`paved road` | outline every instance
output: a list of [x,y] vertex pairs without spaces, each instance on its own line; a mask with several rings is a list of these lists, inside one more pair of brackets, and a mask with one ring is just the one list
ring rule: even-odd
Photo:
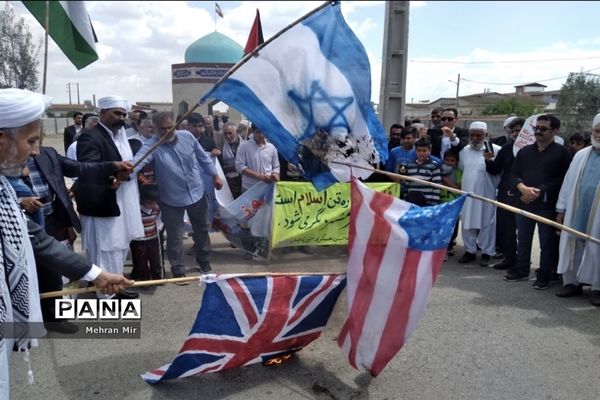
[[[25,365],[19,356],[11,361],[13,399],[228,399],[420,399],[598,399],[600,391],[600,327],[599,310],[589,305],[586,296],[572,299],[559,299],[554,294],[555,286],[546,291],[534,291],[530,282],[503,282],[501,272],[475,265],[459,265],[454,257],[444,264],[421,323],[404,348],[378,377],[373,379],[352,369],[338,350],[335,339],[343,321],[346,304],[344,292],[322,337],[299,353],[297,357],[279,367],[267,368],[259,365],[151,386],[141,381],[140,374],[172,360],[187,334],[197,312],[202,290],[197,286],[164,286],[141,294],[143,305],[142,335],[140,340],[84,340],[54,339],[42,340],[40,347],[31,352],[36,384],[26,385]],[[318,248],[313,256],[296,253],[275,256],[271,266],[257,261],[245,261],[240,251],[230,248],[218,234],[213,234],[215,271],[219,273],[253,271],[344,271],[346,256],[337,249]],[[192,245],[187,239],[186,249]]]

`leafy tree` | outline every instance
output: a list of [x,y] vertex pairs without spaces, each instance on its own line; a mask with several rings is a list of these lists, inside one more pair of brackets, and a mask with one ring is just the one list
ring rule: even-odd
[[513,97],[507,99],[502,99],[492,105],[486,107],[482,112],[483,115],[505,115],[514,114],[520,117],[524,117],[525,118],[536,113],[539,107],[532,103],[523,101]]
[[32,36],[23,18],[18,19],[14,11],[6,1],[4,9],[0,9],[0,88],[6,88],[10,87],[24,89],[28,89],[34,91],[38,89],[38,79],[37,75],[38,57],[41,46],[41,42],[34,44]]
[[592,119],[600,110],[600,75],[585,73],[571,73],[560,91],[556,112],[557,116],[561,119],[561,132],[567,136],[577,130],[585,130],[590,128]]

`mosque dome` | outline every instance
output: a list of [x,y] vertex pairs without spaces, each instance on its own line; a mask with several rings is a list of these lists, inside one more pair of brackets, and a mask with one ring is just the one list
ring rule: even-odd
[[185,63],[204,63],[227,64],[236,64],[243,56],[244,49],[238,43],[226,36],[218,32],[213,32],[197,40],[188,47],[185,52]]

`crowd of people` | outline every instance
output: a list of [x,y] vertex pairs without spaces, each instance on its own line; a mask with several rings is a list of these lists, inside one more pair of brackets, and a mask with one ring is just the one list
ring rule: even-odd
[[[431,112],[431,128],[427,129],[420,121],[406,121],[404,126],[397,124],[390,126],[389,145],[390,156],[384,168],[399,175],[394,179],[401,184],[401,197],[422,207],[452,200],[456,195],[449,191],[423,183],[427,181],[482,196],[534,214],[542,218],[538,221],[506,209],[470,197],[466,199],[459,222],[465,251],[457,261],[464,264],[476,262],[479,251],[479,265],[505,271],[504,280],[510,282],[529,280],[534,230],[538,229],[540,248],[540,262],[533,288],[540,290],[548,289],[554,282],[562,282],[563,287],[555,293],[560,297],[569,297],[582,294],[584,285],[591,286],[589,301],[595,306],[600,306],[600,268],[599,245],[542,222],[546,220],[554,221],[596,238],[600,237],[598,212],[600,200],[600,113],[592,122],[592,133],[576,132],[570,135],[567,148],[559,135],[561,122],[557,117],[547,114],[538,116],[534,130],[535,142],[517,150],[513,146],[526,120],[514,116],[508,117],[503,124],[504,135],[491,139],[486,122],[476,121],[471,123],[468,130],[457,128],[458,113],[456,109],[448,108]],[[447,251],[446,259],[454,255],[454,246],[458,231],[458,225]],[[421,182],[402,179],[401,175],[420,179]]]
[[[124,289],[132,284],[122,269],[129,253],[134,264],[130,278],[139,280],[163,278],[162,231],[166,232],[166,254],[174,278],[186,277],[183,246],[185,213],[192,226],[196,264],[202,273],[211,273],[209,232],[216,205],[215,191],[224,187],[214,161],[218,159],[233,197],[239,197],[255,183],[302,179],[298,167],[283,159],[258,126],[248,123],[237,124],[192,112],[176,129],[173,113],[132,111],[127,100],[114,95],[99,99],[100,114],[74,114],[74,124],[64,130],[64,157],[51,147],[39,147],[42,116],[50,101],[47,97],[20,89],[0,89],[0,246],[3,255],[0,259],[0,322],[45,321],[47,329],[71,334],[78,329],[67,321],[54,321],[54,300],[39,301],[39,292],[61,290],[64,278],[92,281],[102,292],[97,296],[138,297],[138,293]],[[476,120],[465,130],[457,126],[458,110],[449,108],[432,112],[429,129],[420,120],[391,125],[389,139],[390,158],[381,168],[397,174],[403,198],[419,206],[431,206],[457,198],[453,188],[483,196],[568,226],[596,238],[600,237],[600,113],[592,120],[592,134],[576,133],[570,136],[567,148],[559,142],[560,120],[552,115],[539,115],[534,129],[535,142],[514,152],[514,142],[525,122],[522,118],[508,117],[504,124],[505,135],[491,141],[486,123]],[[457,262],[465,264],[476,262],[479,251],[479,265],[507,271],[503,279],[512,282],[529,280],[534,229],[538,229],[540,245],[540,264],[533,287],[542,291],[562,279],[563,286],[556,294],[562,297],[581,295],[585,284],[591,286],[590,303],[600,307],[600,245],[478,199],[467,198],[445,257],[453,257],[459,226],[465,250]],[[8,360],[13,347],[26,349],[33,343],[27,339],[4,337],[0,330],[0,395],[7,389]],[[79,231],[85,256],[79,256],[71,249]],[[64,177],[73,177],[74,184],[68,189]],[[446,186],[450,191],[431,186],[423,181]],[[421,181],[404,180],[402,176],[415,177]]]

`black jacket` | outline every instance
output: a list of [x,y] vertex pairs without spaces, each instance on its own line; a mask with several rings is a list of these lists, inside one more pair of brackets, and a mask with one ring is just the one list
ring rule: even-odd
[[[80,214],[97,217],[114,217],[120,215],[120,210],[117,203],[116,196],[116,191],[111,188],[111,179],[107,178],[99,181],[92,176],[80,176],[73,188],[77,204],[77,208]],[[77,141],[77,158],[79,162],[122,161],[120,154],[116,146],[111,137],[112,133],[106,130],[102,125],[98,124],[95,128],[87,130],[80,135]]]
[[28,232],[30,239],[37,266],[67,277],[72,280],[78,280],[91,270],[92,264],[84,257],[75,253],[49,235],[37,224],[28,218],[27,223]]
[[64,227],[73,226],[79,233],[81,230],[81,225],[65,184],[64,177],[76,177],[83,176],[91,181],[102,182],[106,180],[110,176],[114,174],[114,167],[112,162],[98,163],[84,163],[67,158],[58,154],[54,148],[50,147],[40,147],[40,154],[33,158],[40,172],[46,180],[50,188],[55,193],[56,198],[53,204],[53,213],[60,213],[61,220],[66,218]]
[[65,155],[66,154],[68,147],[73,143],[75,135],[76,135],[76,129],[75,125],[71,125],[64,128],[63,138]]

